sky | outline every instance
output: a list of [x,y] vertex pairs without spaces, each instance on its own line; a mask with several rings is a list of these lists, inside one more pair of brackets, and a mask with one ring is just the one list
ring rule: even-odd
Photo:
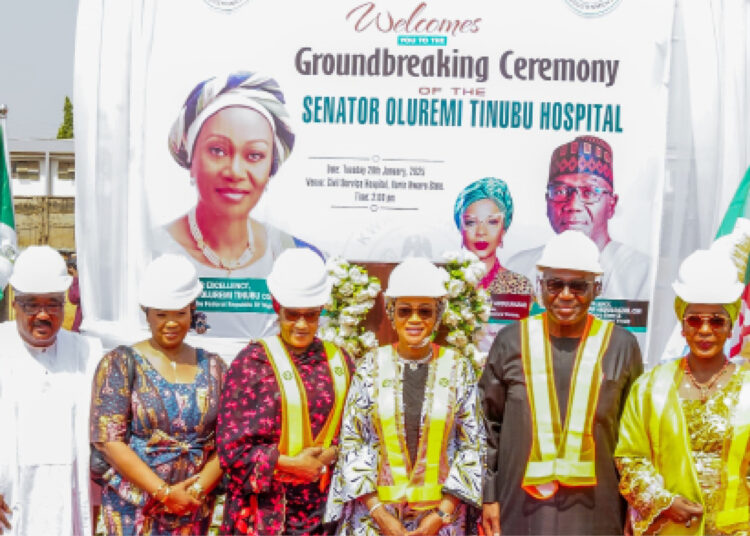
[[73,97],[73,77],[75,30],[78,0],[0,0],[0,103],[8,105],[7,136],[11,139],[46,139],[55,138],[63,117],[63,108],[65,96]]

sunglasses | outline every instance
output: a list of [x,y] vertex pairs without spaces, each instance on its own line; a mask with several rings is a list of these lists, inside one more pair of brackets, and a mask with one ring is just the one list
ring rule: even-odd
[[299,318],[304,318],[305,322],[310,323],[317,322],[321,314],[321,310],[305,311],[298,310],[294,309],[288,309],[284,308],[283,311],[284,320],[297,323],[301,319]]
[[710,328],[715,331],[726,327],[729,320],[726,316],[720,315],[705,315],[691,314],[684,317],[685,324],[695,330],[700,330],[707,321]]
[[64,305],[62,302],[39,303],[26,301],[17,300],[16,302],[25,314],[33,316],[39,314],[44,309],[49,314],[58,314],[62,312]]
[[400,305],[395,308],[396,316],[400,319],[410,319],[416,313],[421,320],[430,320],[435,314],[435,308],[428,306],[418,306],[416,309],[410,306],[404,305]]
[[567,287],[570,293],[574,295],[579,296],[586,294],[591,286],[593,282],[582,279],[578,279],[567,281],[556,278],[552,278],[548,279],[543,279],[542,283],[546,289],[550,294],[557,295],[561,293]]

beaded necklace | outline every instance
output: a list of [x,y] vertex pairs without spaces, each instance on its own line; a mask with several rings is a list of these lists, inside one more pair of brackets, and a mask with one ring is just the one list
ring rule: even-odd
[[248,243],[246,248],[240,257],[234,260],[222,258],[205,242],[201,231],[197,223],[196,216],[196,210],[194,206],[188,213],[188,221],[191,234],[197,246],[201,251],[203,255],[210,263],[218,268],[226,269],[228,273],[227,275],[231,275],[231,271],[239,268],[249,263],[254,253],[253,240],[253,235],[250,218],[248,216],[247,223]]
[[688,358],[684,357],[684,369],[691,383],[699,390],[701,402],[705,403],[708,399],[710,390],[714,387],[715,384],[722,375],[731,362],[726,358],[720,370],[713,375],[707,382],[703,383],[698,382],[694,376],[690,368]]
[[431,348],[430,351],[425,357],[417,359],[409,359],[404,357],[397,353],[400,361],[405,364],[408,365],[410,370],[415,371],[421,365],[426,363],[430,361],[433,356],[433,352]]

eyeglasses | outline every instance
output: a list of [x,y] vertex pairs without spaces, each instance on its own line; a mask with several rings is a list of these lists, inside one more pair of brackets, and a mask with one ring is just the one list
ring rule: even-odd
[[43,308],[48,314],[58,314],[63,310],[64,304],[61,302],[56,301],[47,303],[40,303],[28,301],[16,300],[16,302],[24,313],[28,315],[36,315],[40,313]]
[[601,200],[602,196],[612,194],[612,192],[604,188],[589,186],[571,186],[563,184],[552,184],[547,187],[547,195],[549,200],[553,202],[564,202],[570,200],[576,191],[580,200],[585,204],[594,204]]
[[418,306],[416,309],[410,306],[404,305],[399,305],[395,311],[398,318],[402,320],[411,318],[416,313],[421,320],[430,320],[435,314],[435,308],[428,306]]
[[308,323],[312,323],[318,321],[321,314],[321,310],[305,311],[294,309],[290,309],[284,308],[283,311],[284,320],[296,323],[302,318]]
[[729,320],[727,317],[719,314],[711,315],[690,314],[684,317],[685,323],[691,328],[695,330],[701,329],[706,322],[712,330],[715,331],[725,328]]
[[579,296],[586,294],[593,282],[582,279],[578,279],[567,281],[556,278],[551,278],[549,279],[542,279],[542,283],[546,289],[550,294],[557,295],[561,293],[566,288],[568,288],[569,292],[574,295]]
[[501,213],[496,213],[480,219],[472,216],[465,216],[463,219],[463,227],[467,229],[472,229],[480,224],[484,224],[485,226],[498,227],[502,226],[504,222],[504,215]]

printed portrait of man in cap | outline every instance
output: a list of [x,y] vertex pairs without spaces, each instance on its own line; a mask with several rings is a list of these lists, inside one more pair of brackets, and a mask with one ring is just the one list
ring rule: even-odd
[[[597,246],[601,252],[600,261],[604,269],[601,298],[644,300],[648,298],[648,279],[650,260],[646,254],[611,238],[608,223],[615,214],[619,198],[614,188],[613,153],[609,143],[595,136],[579,136],[572,141],[557,147],[552,154],[545,196],[548,219],[553,230],[558,234],[567,230],[578,230],[587,235]],[[508,261],[508,268],[530,277],[534,276],[536,264],[544,247],[540,247],[519,252]]]

